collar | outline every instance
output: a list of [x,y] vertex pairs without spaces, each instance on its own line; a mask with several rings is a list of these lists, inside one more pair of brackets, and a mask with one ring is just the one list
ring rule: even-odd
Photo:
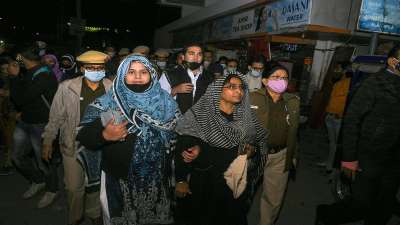
[[[187,68],[187,73],[188,73],[190,77],[199,77],[200,75],[201,73],[202,75],[203,70],[203,66],[200,66],[198,72],[194,73],[193,72],[192,70],[188,69]],[[197,78],[196,79],[197,81]]]
[[198,80],[199,76],[202,74],[203,70],[202,65],[197,73],[193,73],[193,71],[189,69],[187,69],[187,73],[189,76],[191,80],[193,85],[195,85],[197,80]]

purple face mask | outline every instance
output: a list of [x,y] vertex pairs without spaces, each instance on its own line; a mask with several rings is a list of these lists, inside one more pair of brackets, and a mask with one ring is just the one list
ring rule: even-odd
[[279,94],[285,92],[287,88],[288,84],[289,83],[285,80],[268,80],[267,86],[274,92]]

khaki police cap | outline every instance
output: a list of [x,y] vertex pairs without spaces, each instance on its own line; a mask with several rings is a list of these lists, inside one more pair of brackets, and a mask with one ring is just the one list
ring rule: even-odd
[[84,63],[97,64],[104,64],[108,57],[108,55],[104,53],[97,51],[92,50],[85,52],[77,57],[77,61]]
[[132,53],[136,53],[140,54],[145,55],[149,54],[150,50],[150,48],[146,46],[142,45],[135,47],[132,51]]
[[154,54],[159,57],[169,57],[169,52],[167,50],[163,49],[158,49]]

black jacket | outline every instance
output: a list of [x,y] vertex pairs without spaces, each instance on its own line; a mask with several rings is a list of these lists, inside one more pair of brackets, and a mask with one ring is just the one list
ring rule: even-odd
[[[196,84],[196,92],[194,98],[192,93],[181,93],[177,94],[176,100],[180,109],[183,114],[196,103],[205,92],[208,86],[213,80],[212,76],[207,72],[203,69],[203,73],[199,75]],[[178,85],[184,83],[191,83],[191,80],[185,68],[180,66],[178,66],[171,70],[167,74],[167,78],[169,81],[171,88],[173,88]]]
[[126,141],[106,141],[102,134],[103,129],[104,129],[100,119],[97,119],[92,122],[84,125],[79,131],[76,138],[80,143],[88,149],[93,149],[100,150],[101,148],[102,154],[101,167],[104,172],[116,178],[126,178],[128,174],[129,168],[130,163],[132,158],[132,146],[134,146],[136,139],[136,135],[130,134],[126,137]]
[[343,153],[342,160],[347,162],[358,160],[361,168],[371,167],[376,167],[386,168],[391,165],[400,165],[400,77],[386,70],[370,76],[363,81],[352,97],[345,114],[343,121],[342,135],[343,143]]
[[27,71],[27,73],[22,76],[15,77],[10,80],[10,95],[12,100],[21,111],[22,115],[21,116],[22,121],[30,124],[47,123],[49,115],[49,107],[45,103],[41,96],[44,96],[50,105],[55,94],[57,90],[58,84],[57,80],[53,73],[49,72],[37,72],[43,67],[37,66]]

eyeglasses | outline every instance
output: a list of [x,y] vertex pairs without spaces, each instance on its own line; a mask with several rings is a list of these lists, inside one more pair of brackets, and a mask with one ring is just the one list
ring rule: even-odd
[[101,71],[105,70],[105,67],[103,66],[84,66],[84,69],[90,71]]
[[237,90],[237,89],[241,91],[245,90],[244,89],[244,86],[241,84],[226,84],[228,85],[224,86],[224,88],[227,88],[233,91],[233,90]]
[[288,81],[289,78],[287,77],[274,76],[270,76],[271,79],[274,80],[284,80]]

